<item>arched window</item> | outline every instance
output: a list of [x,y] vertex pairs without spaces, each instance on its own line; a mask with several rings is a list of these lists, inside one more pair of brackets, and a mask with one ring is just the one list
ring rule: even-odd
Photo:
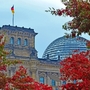
[[18,38],[17,44],[20,45],[21,45],[21,38]]
[[28,42],[26,38],[24,41],[24,46],[27,46],[28,44]]
[[14,44],[14,37],[11,37],[10,40],[10,44]]
[[44,77],[40,77],[39,80],[40,83],[44,84]]
[[52,86],[56,86],[56,84],[55,80],[52,79],[51,84]]

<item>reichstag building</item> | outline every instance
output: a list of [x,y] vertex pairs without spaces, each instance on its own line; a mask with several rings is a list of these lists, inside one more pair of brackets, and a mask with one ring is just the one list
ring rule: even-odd
[[[73,49],[74,50],[84,51],[87,50],[86,45],[86,41],[88,41],[84,38],[83,37],[67,38],[64,36],[59,38],[55,40],[46,48],[45,52],[42,52],[43,54],[42,58],[39,58],[38,55],[38,50],[35,49],[35,36],[38,34],[33,30],[35,29],[20,27],[7,25],[3,25],[0,29],[0,34],[5,34],[5,35],[7,39],[5,46],[5,50],[11,52],[7,57],[10,60],[21,60],[23,61],[22,65],[24,65],[26,69],[27,67],[28,74],[32,77],[37,81],[41,83],[51,85],[53,88],[53,90],[59,90],[58,87],[59,86],[64,83],[62,82],[64,81],[60,81],[60,66],[59,62],[65,58],[69,56],[73,53]],[[8,67],[8,72],[7,72],[9,76],[12,76],[15,72],[19,65],[12,65]]]

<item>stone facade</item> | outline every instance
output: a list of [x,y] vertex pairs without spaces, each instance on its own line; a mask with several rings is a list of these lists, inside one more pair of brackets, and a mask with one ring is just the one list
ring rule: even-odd
[[[58,86],[62,85],[61,84],[60,79],[59,67],[60,69],[59,62],[58,60],[51,60],[48,58],[44,59],[40,58],[38,58],[37,54],[37,50],[35,48],[35,35],[36,37],[37,33],[35,33],[33,29],[29,28],[20,27],[7,25],[5,25],[0,28],[0,34],[4,34],[6,37],[6,41],[5,50],[11,52],[7,57],[9,60],[20,60],[24,63],[21,64],[23,65],[27,68],[28,74],[32,77],[37,81],[45,84],[51,85],[53,86],[53,90],[58,90]],[[12,74],[18,69],[19,65],[13,65],[8,67],[8,75],[10,76],[14,75]]]

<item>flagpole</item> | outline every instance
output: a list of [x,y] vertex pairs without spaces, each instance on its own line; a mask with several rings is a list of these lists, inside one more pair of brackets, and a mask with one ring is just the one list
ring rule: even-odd
[[12,13],[12,26],[14,26],[14,13]]

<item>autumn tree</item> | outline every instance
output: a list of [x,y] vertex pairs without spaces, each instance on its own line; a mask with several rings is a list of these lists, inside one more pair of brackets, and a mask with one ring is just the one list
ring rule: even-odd
[[10,81],[8,82],[10,82],[9,85],[12,85],[10,86],[16,89],[23,90],[52,90],[52,87],[47,85],[42,84],[38,82],[37,82],[27,74],[27,69],[22,66],[20,66],[18,70],[16,72],[12,77]]
[[84,0],[68,0],[70,1],[66,0],[62,0],[65,6],[65,7],[66,8],[62,9],[48,8],[50,9],[45,11],[47,12],[51,12],[52,15],[62,16],[61,15],[65,16],[69,16],[73,18],[72,21],[66,22],[63,26],[64,29],[66,30],[70,30],[72,32],[77,33],[77,35],[81,35],[82,33],[86,33],[90,35],[90,3]]
[[0,35],[0,89],[5,89],[5,86],[9,78],[8,76],[7,78],[7,66],[8,66],[12,64],[16,64],[20,62],[16,60],[15,61],[11,61],[6,58],[9,53],[10,55],[10,52],[5,51],[4,48],[6,40],[4,35]]
[[[67,84],[65,85],[63,85],[63,90],[65,89],[68,90],[90,90],[90,59],[89,61],[90,58],[88,57],[89,51],[85,52],[82,52],[77,54],[73,54],[72,57],[69,57],[60,62],[61,67],[60,71],[61,75],[61,79],[62,81],[66,81]],[[76,81],[75,83],[73,82]]]

